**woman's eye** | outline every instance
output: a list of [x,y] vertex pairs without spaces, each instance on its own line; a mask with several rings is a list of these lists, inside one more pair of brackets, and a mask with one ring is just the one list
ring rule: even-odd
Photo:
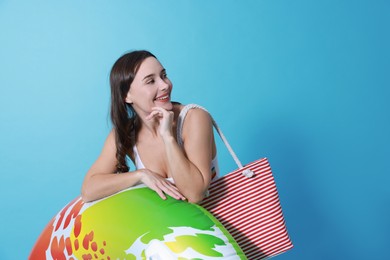
[[147,81],[146,84],[153,84],[155,82],[153,78],[152,80]]

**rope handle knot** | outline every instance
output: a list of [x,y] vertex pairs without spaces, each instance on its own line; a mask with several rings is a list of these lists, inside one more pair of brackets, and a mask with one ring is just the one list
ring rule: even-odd
[[254,176],[254,172],[249,169],[245,169],[242,173],[245,177],[250,178]]

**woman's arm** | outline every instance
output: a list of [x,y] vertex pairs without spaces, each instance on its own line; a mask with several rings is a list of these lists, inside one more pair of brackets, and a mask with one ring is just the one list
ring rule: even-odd
[[147,169],[141,169],[131,172],[118,174],[114,173],[116,170],[116,154],[115,135],[114,131],[111,131],[106,140],[104,146],[100,155],[86,174],[82,187],[82,197],[85,202],[96,200],[113,194],[142,182],[149,187],[154,190],[165,200],[165,193],[177,199],[183,199],[183,196],[178,191],[176,187],[157,174]]
[[135,172],[132,174],[115,174],[116,168],[116,153],[115,136],[114,131],[111,131],[108,136],[105,142],[101,153],[97,159],[88,171],[84,179],[81,192],[83,200],[87,202],[102,198],[113,194],[119,191],[134,185],[140,181],[140,172]]
[[163,137],[168,163],[168,170],[170,174],[174,179],[176,185],[181,193],[187,198],[189,202],[196,203],[202,200],[211,180],[211,166],[213,146],[214,141],[213,136],[212,122],[208,113],[200,109],[192,109],[188,112],[183,129],[184,152],[177,143],[172,133],[172,127],[170,127],[173,116],[172,112],[169,112],[159,108],[155,108],[156,113],[162,113],[162,117],[160,120],[160,133]]

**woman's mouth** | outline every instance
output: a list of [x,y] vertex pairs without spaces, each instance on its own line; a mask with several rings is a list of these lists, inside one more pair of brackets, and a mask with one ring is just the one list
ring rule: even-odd
[[166,102],[170,101],[170,96],[169,94],[165,94],[165,95],[157,97],[156,99],[155,97],[155,101],[162,102]]

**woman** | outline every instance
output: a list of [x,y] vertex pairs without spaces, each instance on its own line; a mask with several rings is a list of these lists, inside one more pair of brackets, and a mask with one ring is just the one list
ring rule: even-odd
[[[177,134],[177,120],[184,106],[178,103],[171,102],[172,84],[168,77],[165,69],[152,53],[145,51],[134,51],[124,55],[115,62],[110,74],[111,96],[111,117],[113,128],[106,140],[100,155],[87,173],[82,186],[82,199],[87,202],[99,199],[139,184],[144,184],[157,193],[163,200],[168,195],[178,200],[187,200],[192,203],[196,203],[202,200],[212,178],[215,174],[210,169],[217,169],[216,160],[216,148],[213,134],[211,118],[208,113],[200,109],[191,109],[186,117],[182,130],[182,137],[183,147],[179,146]],[[130,171],[126,163],[126,156],[130,157],[135,164],[137,169]]]

